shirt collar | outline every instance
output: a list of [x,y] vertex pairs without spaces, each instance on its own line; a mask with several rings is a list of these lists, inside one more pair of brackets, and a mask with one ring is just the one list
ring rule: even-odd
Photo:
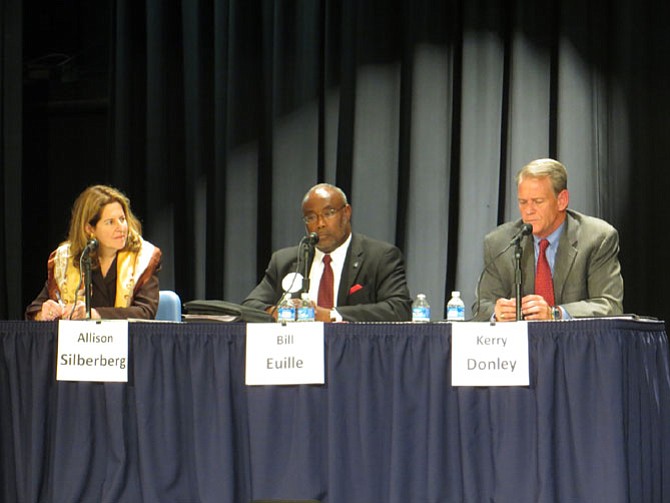
[[536,247],[539,247],[539,244],[542,239],[547,239],[549,242],[549,247],[555,249],[557,248],[560,237],[566,225],[565,219],[558,228],[548,236],[545,238],[541,238],[534,235],[533,237]]

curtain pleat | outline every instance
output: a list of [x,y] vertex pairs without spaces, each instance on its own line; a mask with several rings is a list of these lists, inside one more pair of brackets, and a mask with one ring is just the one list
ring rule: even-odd
[[[354,230],[397,244],[405,252],[411,294],[426,293],[440,318],[451,290],[459,289],[469,305],[475,298],[476,279],[482,266],[481,244],[484,235],[499,223],[517,216],[514,174],[531,159],[553,155],[564,161],[570,172],[571,207],[609,220],[621,230],[624,277],[628,266],[637,271],[650,266],[633,258],[627,237],[637,231],[629,214],[621,210],[629,198],[611,201],[626,189],[611,178],[637,166],[634,151],[625,160],[618,153],[634,134],[613,117],[627,118],[629,106],[617,89],[628,80],[630,89],[640,89],[649,82],[640,78],[632,82],[625,72],[633,57],[612,64],[628,37],[625,5],[600,3],[588,6],[545,0],[530,7],[521,1],[505,6],[489,2],[447,2],[438,7],[429,2],[396,1],[380,11],[373,2],[241,2],[233,0],[185,3],[183,7],[147,1],[146,37],[136,36],[137,11],[128,8],[117,17],[117,45],[128,48],[118,58],[136,60],[147,72],[130,71],[136,66],[121,62],[129,71],[122,78],[131,89],[146,89],[146,103],[127,93],[118,97],[117,110],[144,109],[145,120],[117,125],[116,150],[122,152],[131,137],[123,131],[138,129],[146,139],[147,179],[153,184],[139,191],[148,237],[168,248],[161,278],[185,298],[222,298],[239,303],[258,281],[273,250],[296,243],[304,231],[299,217],[301,197],[312,184],[325,180],[342,186],[352,203]],[[626,306],[642,314],[656,314],[637,300],[643,272],[627,281]],[[652,12],[644,10],[636,18],[650,19]]]
[[[663,288],[669,272],[654,265],[664,261],[663,204],[670,174],[660,168],[667,158],[668,76],[660,71],[670,39],[663,25],[670,6],[599,1],[584,4],[573,0],[528,2],[331,1],[206,0],[179,2],[114,0],[95,10],[69,6],[64,33],[79,26],[84,38],[91,18],[101,28],[83,52],[65,60],[74,70],[66,75],[62,60],[44,69],[45,58],[31,53],[24,66],[25,111],[21,111],[21,10],[15,1],[3,6],[3,161],[5,222],[1,233],[4,269],[0,299],[7,318],[17,318],[43,285],[46,257],[65,236],[70,205],[88,183],[110,183],[126,191],[144,225],[145,236],[163,249],[162,285],[178,292],[183,299],[218,298],[240,303],[260,278],[273,250],[297,243],[304,232],[300,216],[300,200],[310,186],[323,180],[341,185],[352,203],[354,230],[398,245],[405,252],[411,294],[425,293],[439,318],[452,289],[460,290],[469,310],[482,266],[482,237],[499,223],[517,217],[514,174],[534,157],[557,156],[569,169],[570,207],[606,219],[619,229],[627,311],[664,318],[668,309]],[[93,53],[101,63],[103,76],[89,77],[83,62]],[[24,45],[31,49],[38,18],[29,17]],[[26,8],[39,0],[23,0]]]

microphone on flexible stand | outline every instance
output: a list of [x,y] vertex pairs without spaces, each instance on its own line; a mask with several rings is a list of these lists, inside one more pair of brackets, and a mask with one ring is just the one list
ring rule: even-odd
[[319,236],[315,231],[306,236],[301,241],[303,269],[302,290],[304,292],[309,292],[310,285],[309,272],[308,268],[309,266],[309,257],[311,253],[313,253],[314,246],[319,242]]
[[85,297],[86,319],[91,319],[91,286],[92,282],[91,277],[91,264],[90,253],[96,250],[99,244],[95,238],[91,238],[82,252],[80,263],[83,262],[84,267],[85,287]]
[[[472,318],[474,319],[478,315],[480,307],[480,292],[481,282],[485,273],[493,263],[513,246],[517,246],[517,251],[520,250],[520,243],[523,237],[532,233],[533,228],[531,224],[525,223],[512,239],[509,244],[498,253],[490,260],[486,263],[477,281],[476,293],[477,301]],[[516,296],[520,296],[520,281],[521,277],[520,272],[520,261],[521,253],[519,252],[519,256],[517,260],[518,278],[519,282],[517,286]],[[517,319],[519,319],[520,304],[521,304],[520,298],[517,298]],[[515,272],[515,284],[517,279],[517,275]]]
[[87,253],[94,251],[98,248],[99,244],[98,240],[94,238],[91,238],[88,242],[83,252],[81,253]]
[[522,238],[526,235],[532,233],[533,225],[525,223],[517,234],[512,240],[510,244],[515,246],[515,288],[516,310],[516,321],[520,321],[522,319],[521,306],[521,296],[522,282],[521,263],[522,249],[520,243]]
[[273,307],[269,314],[274,316],[279,304],[287,292],[295,292],[299,290],[294,288],[297,277],[302,275],[298,273],[302,262],[303,266],[302,283],[302,291],[309,292],[309,272],[308,267],[309,261],[309,257],[313,252],[315,244],[319,241],[318,233],[313,232],[302,238],[298,246],[298,250],[295,268],[293,272],[286,275],[282,282],[282,294],[280,298]]
[[515,245],[519,244],[523,237],[532,233],[533,228],[532,224],[524,223],[521,228],[517,233],[512,239],[509,246]]

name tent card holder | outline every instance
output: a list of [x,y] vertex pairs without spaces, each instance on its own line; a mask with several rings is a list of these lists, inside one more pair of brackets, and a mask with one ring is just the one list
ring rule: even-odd
[[529,386],[528,321],[494,324],[477,322],[457,323],[452,324],[451,353],[452,360],[451,369],[452,386]]
[[245,381],[246,385],[276,385],[325,384],[324,337],[324,324],[320,322],[302,322],[300,323],[259,323],[247,325],[246,340],[246,360]]
[[56,377],[57,381],[124,382],[128,382],[128,320],[59,320],[58,331]]

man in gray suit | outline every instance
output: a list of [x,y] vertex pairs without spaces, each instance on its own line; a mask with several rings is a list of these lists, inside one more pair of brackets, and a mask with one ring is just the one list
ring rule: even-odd
[[[510,244],[520,232],[524,224],[532,224],[532,237],[522,237],[521,242],[523,249],[521,257],[522,285],[521,311],[525,320],[545,320],[622,314],[623,310],[623,284],[618,257],[619,243],[617,230],[604,221],[568,209],[567,170],[560,162],[552,159],[538,159],[523,167],[517,175],[518,201],[521,219],[503,224],[487,235],[484,242],[484,270],[479,288],[479,295],[473,306],[474,320],[514,321],[516,317],[514,246]],[[540,295],[536,290],[536,276],[541,258],[541,249],[546,249],[546,258],[551,271],[548,282],[554,291]],[[545,238],[549,243],[540,244]]]
[[[398,248],[387,243],[369,238],[361,234],[352,233],[351,224],[352,209],[343,191],[337,187],[324,183],[312,187],[303,198],[302,206],[303,218],[308,235],[315,232],[319,239],[308,265],[310,283],[309,296],[315,306],[315,317],[317,321],[407,321],[411,319],[411,301],[407,285],[403,256]],[[275,251],[261,281],[241,304],[270,312],[276,318],[276,305],[280,300],[285,289],[293,289],[295,297],[302,293],[301,288],[294,289],[294,285],[302,286],[302,276],[298,280],[294,274],[302,272],[302,267],[298,267],[299,246]],[[320,300],[320,284],[327,267],[332,271],[329,285],[330,293],[326,302]]]

